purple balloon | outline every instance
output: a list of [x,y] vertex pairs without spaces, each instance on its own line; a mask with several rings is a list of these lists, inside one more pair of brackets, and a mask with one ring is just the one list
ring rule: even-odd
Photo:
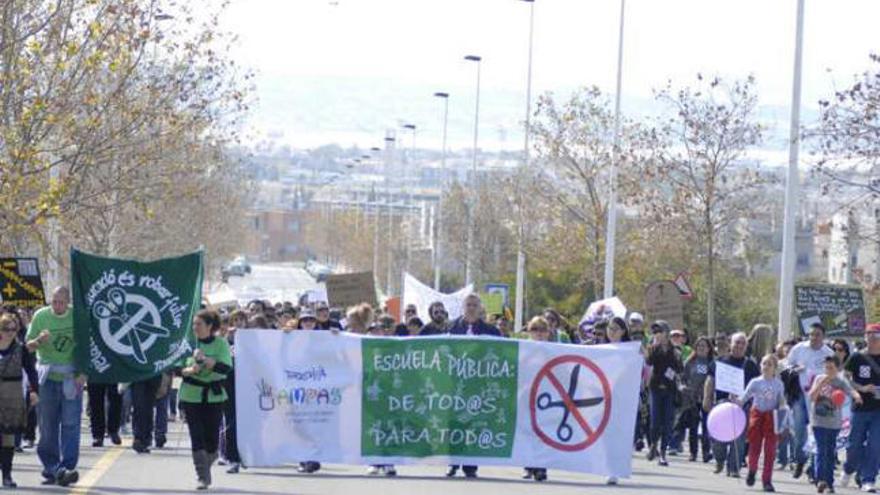
[[709,433],[712,438],[720,442],[731,442],[740,436],[745,430],[747,423],[745,414],[741,407],[733,403],[728,402],[715,406],[710,412],[707,419],[707,428]]

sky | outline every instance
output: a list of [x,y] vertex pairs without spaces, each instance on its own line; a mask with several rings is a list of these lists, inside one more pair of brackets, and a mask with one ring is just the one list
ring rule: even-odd
[[[440,147],[442,103],[431,95],[436,91],[450,92],[449,145],[453,148],[470,147],[473,137],[476,64],[462,60],[465,54],[481,55],[480,147],[487,149],[516,149],[522,141],[521,124],[525,115],[529,14],[530,4],[516,0],[233,0],[222,26],[240,37],[234,52],[237,61],[257,72],[257,104],[248,122],[249,131],[301,148],[331,143],[368,147],[380,145],[387,129],[398,129],[403,122],[416,124],[418,147]],[[677,84],[692,83],[697,72],[731,78],[756,75],[765,115],[786,134],[791,98],[796,0],[626,0],[622,104],[627,115],[641,114],[650,103],[652,91],[670,80]],[[564,95],[579,86],[597,85],[612,96],[615,86],[620,0],[535,0],[534,9],[533,96],[549,91]],[[870,68],[869,53],[880,50],[876,36],[880,7],[879,0],[806,0],[803,91],[806,120],[815,116],[816,101],[849,84],[855,74]]]

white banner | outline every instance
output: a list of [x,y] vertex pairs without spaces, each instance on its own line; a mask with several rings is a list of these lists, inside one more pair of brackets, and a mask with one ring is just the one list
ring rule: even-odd
[[342,333],[245,330],[236,335],[236,396],[238,444],[245,465],[268,466],[304,461],[356,464],[449,464],[504,465],[556,468],[616,477],[629,477],[640,375],[631,371],[642,366],[638,343],[596,346],[579,346],[484,337],[371,338]]
[[473,292],[473,284],[467,286],[451,294],[447,294],[439,292],[428,286],[422,283],[418,279],[405,272],[404,277],[403,303],[401,307],[402,312],[408,304],[414,304],[418,310],[418,316],[426,323],[431,320],[428,310],[431,303],[438,301],[442,302],[449,316],[450,321],[462,316],[462,307],[464,298],[468,295]]

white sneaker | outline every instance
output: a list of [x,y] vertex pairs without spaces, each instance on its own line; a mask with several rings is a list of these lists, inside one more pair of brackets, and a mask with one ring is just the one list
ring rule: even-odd
[[871,483],[863,483],[861,489],[862,492],[871,493],[876,493],[876,491],[875,486]]
[[382,469],[378,466],[370,465],[367,470],[367,474],[372,476],[379,475]]
[[611,476],[613,477],[607,477],[606,480],[606,485],[612,486],[616,486],[618,483],[618,479],[619,478]]
[[847,488],[851,480],[852,474],[850,474],[843,472],[840,476],[838,482],[838,486],[841,488]]

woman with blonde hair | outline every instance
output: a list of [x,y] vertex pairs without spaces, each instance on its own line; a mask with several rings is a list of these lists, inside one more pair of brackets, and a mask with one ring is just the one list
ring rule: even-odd
[[773,354],[776,339],[772,327],[766,324],[756,324],[751,331],[748,337],[748,354],[758,360],[769,354]]
[[373,319],[373,309],[369,304],[363,303],[349,309],[347,313],[346,313],[347,325],[346,331],[357,334],[366,334]]

